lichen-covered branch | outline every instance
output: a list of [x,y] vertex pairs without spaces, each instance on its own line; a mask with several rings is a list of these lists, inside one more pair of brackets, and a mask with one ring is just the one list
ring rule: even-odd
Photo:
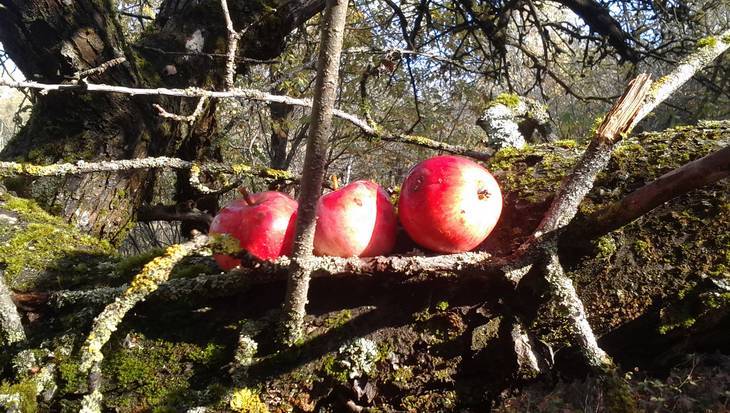
[[302,335],[303,323],[312,268],[313,244],[316,221],[316,206],[321,193],[327,157],[328,138],[337,90],[339,66],[347,12],[348,0],[328,0],[321,28],[321,37],[314,100],[312,108],[311,123],[300,185],[299,205],[297,213],[296,230],[282,317],[282,327],[281,342],[290,345],[294,344]]
[[100,389],[101,376],[100,371],[100,364],[103,359],[102,349],[127,313],[138,303],[144,300],[162,284],[167,280],[173,268],[181,259],[206,245],[208,237],[199,235],[189,242],[168,247],[164,255],[156,258],[144,266],[143,270],[135,276],[129,287],[100,313],[95,319],[90,332],[81,349],[81,357],[80,370],[84,372],[90,372],[89,379],[91,393],[86,395],[83,402],[84,411],[93,412],[100,411],[101,396]]
[[524,136],[520,128],[520,122],[527,121],[534,123],[536,127],[548,128],[549,122],[549,117],[543,105],[529,98],[508,94],[500,94],[488,107],[476,123],[487,133],[487,144],[490,148],[499,149],[507,147],[523,148],[527,143],[527,139],[531,136]]
[[548,253],[544,265],[544,277],[551,291],[551,298],[559,308],[559,313],[564,315],[564,319],[568,326],[572,338],[571,343],[577,346],[589,366],[596,371],[605,371],[613,366],[613,363],[608,355],[599,347],[595,336],[587,318],[584,306],[577,293],[571,279],[566,276],[557,254],[557,243],[552,241],[543,249]]
[[228,174],[239,177],[249,176],[278,181],[297,181],[298,177],[287,171],[279,170],[263,167],[256,167],[246,164],[237,164],[229,165],[221,163],[210,162],[201,164],[176,158],[162,157],[149,157],[136,159],[93,162],[79,161],[75,163],[63,163],[47,165],[36,165],[27,163],[9,162],[0,162],[0,177],[21,176],[59,176],[103,172],[114,172],[138,169],[157,169],[166,168],[190,171],[190,182],[200,193],[209,194],[217,191],[206,186],[201,180],[201,173],[220,174]]
[[560,229],[572,220],[576,213],[579,205],[590,190],[599,172],[606,168],[615,144],[619,142],[632,125],[650,88],[651,83],[649,75],[643,74],[631,81],[626,90],[622,96],[614,105],[598,128],[593,139],[572,172],[562,183],[555,196],[554,200],[534,234],[537,238],[546,233]]
[[698,72],[708,65],[730,47],[730,29],[716,36],[711,36],[704,39],[699,46],[698,50],[681,61],[670,73],[654,82],[652,86],[651,90],[632,127],[647,115],[653,111],[657,106],[666,100],[678,89]]
[[228,6],[227,0],[221,0],[221,5],[228,33],[227,57],[226,62],[226,72],[225,85],[227,90],[233,89],[236,70],[236,52],[238,48],[238,43],[241,36],[234,28],[230,13]]
[[[30,81],[12,81],[0,78],[0,86],[36,89],[44,93],[52,91],[79,91],[101,93],[118,93],[136,95],[172,96],[181,97],[200,97],[222,99],[242,99],[272,103],[280,103],[288,105],[311,108],[313,102],[309,99],[302,99],[281,95],[276,95],[253,89],[234,88],[226,91],[212,91],[198,88],[176,89],[158,88],[150,89],[86,83],[78,84],[47,84]],[[346,121],[358,128],[368,137],[393,142],[403,143],[483,160],[489,159],[493,155],[491,151],[482,152],[473,150],[457,145],[450,144],[423,137],[405,134],[396,134],[368,124],[365,120],[347,112],[337,109],[332,109],[333,116]],[[188,117],[183,116],[179,119],[187,121]]]
[[202,113],[206,99],[206,97],[200,97],[193,112],[189,115],[182,115],[169,112],[162,107],[158,104],[151,105],[156,109],[158,113],[161,117],[174,120],[179,122],[183,122],[191,124],[195,122],[199,118]]
[[[441,278],[457,281],[469,278],[491,278],[510,260],[506,258],[497,258],[482,252],[466,252],[468,253],[434,256],[384,256],[363,258],[315,257],[311,258],[312,278],[330,278],[386,276],[390,279],[406,280],[411,279],[423,280]],[[291,261],[288,257],[281,257],[273,261],[255,261],[245,262],[243,266],[224,274],[201,275],[193,278],[179,278],[168,281],[152,293],[155,299],[165,301],[188,300],[198,298],[205,300],[239,294],[255,286],[285,280]],[[48,305],[57,309],[79,304],[99,306],[109,303],[129,287],[125,285],[120,287],[104,287],[88,290],[64,290],[45,293],[17,294],[13,296],[15,300],[21,302],[25,307],[32,308]]]
[[3,273],[0,270],[0,343],[5,348],[20,343],[24,342],[26,338],[24,329],[16,307],[12,299],[11,292],[5,282]]

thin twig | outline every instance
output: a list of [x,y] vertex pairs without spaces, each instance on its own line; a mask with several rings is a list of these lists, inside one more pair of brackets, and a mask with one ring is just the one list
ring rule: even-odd
[[80,79],[88,77],[92,75],[99,74],[103,73],[110,68],[119,64],[126,62],[126,57],[119,57],[108,61],[96,67],[87,70],[76,72],[74,76],[75,79]]
[[227,0],[220,0],[228,34],[228,44],[226,66],[226,71],[225,86],[226,90],[231,90],[234,86],[236,67],[236,53],[238,46],[238,42],[242,34],[235,31],[229,10]]
[[171,119],[176,121],[183,122],[191,124],[197,120],[201,114],[203,110],[206,97],[200,97],[193,112],[189,115],[181,115],[173,113],[167,111],[158,104],[151,105],[156,109],[158,113],[161,117]]

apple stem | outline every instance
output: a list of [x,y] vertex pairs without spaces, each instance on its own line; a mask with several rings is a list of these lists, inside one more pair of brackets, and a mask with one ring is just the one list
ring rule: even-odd
[[491,195],[487,188],[483,188],[479,190],[478,189],[477,193],[480,200],[483,200],[489,198]]
[[339,188],[339,180],[337,176],[338,175],[333,174],[331,177],[331,183],[333,191],[337,191]]
[[255,203],[251,195],[245,187],[242,187],[238,189],[238,191],[242,196],[247,205],[252,205]]

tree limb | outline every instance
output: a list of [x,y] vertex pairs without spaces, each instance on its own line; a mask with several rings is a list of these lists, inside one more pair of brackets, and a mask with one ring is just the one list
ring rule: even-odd
[[637,53],[628,43],[630,36],[621,27],[619,23],[610,14],[607,8],[592,0],[553,0],[556,2],[564,5],[570,9],[584,20],[592,30],[608,38],[609,43],[614,47],[624,60],[636,63],[639,57]]
[[[0,86],[36,89],[44,93],[52,91],[79,91],[101,93],[118,93],[136,95],[144,95],[190,97],[203,97],[221,99],[229,98],[238,99],[245,99],[254,101],[280,103],[296,106],[312,108],[312,101],[308,99],[300,99],[282,95],[276,95],[253,89],[234,88],[227,91],[214,91],[197,88],[178,89],[156,88],[149,89],[86,83],[48,84],[29,81],[14,81],[0,78]],[[364,120],[354,115],[334,108],[333,115],[354,125],[370,138],[409,144],[469,157],[485,161],[491,157],[492,152],[481,152],[423,137],[404,134],[396,134],[370,125]]]
[[658,178],[654,181],[638,189],[625,197],[621,200],[610,205],[588,217],[589,223],[581,233],[582,236],[596,237],[621,227],[668,201],[687,192],[716,182],[730,176],[730,147],[726,147],[706,156],[686,164]]
[[297,212],[296,229],[282,318],[282,330],[280,341],[291,346],[303,335],[303,323],[312,268],[311,266],[316,218],[316,208],[321,193],[327,155],[328,136],[331,125],[337,89],[339,65],[347,13],[348,0],[328,0],[322,24],[318,66],[307,147],[300,184],[299,206]]

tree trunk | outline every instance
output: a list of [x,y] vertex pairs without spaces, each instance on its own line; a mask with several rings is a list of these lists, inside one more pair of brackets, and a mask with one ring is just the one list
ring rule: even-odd
[[[125,43],[112,1],[95,1],[60,2],[0,0],[0,40],[8,54],[28,79],[53,83],[70,80],[76,72],[92,68],[117,57],[125,57],[127,61],[87,80],[93,83],[107,83],[135,87],[183,87],[194,86],[217,89],[224,85],[225,60],[197,53],[226,53],[227,35],[219,0],[195,2],[168,0],[163,3],[155,23],[133,44]],[[162,119],[151,106],[156,102],[168,111],[187,115],[193,112],[198,99],[146,97],[108,94],[52,93],[37,96],[32,116],[28,123],[0,154],[0,158],[42,163],[75,160],[123,159],[150,156],[178,156],[185,159],[218,158],[212,139],[216,135],[215,102],[208,102],[205,110],[193,125]],[[131,172],[70,176],[64,179],[46,179],[9,182],[10,188],[23,195],[32,197],[89,233],[114,241],[119,241],[134,218],[134,212],[141,203],[150,198],[155,172],[135,171]],[[274,8],[262,2],[232,1],[230,7],[236,29],[254,25],[239,43],[239,55],[255,58],[272,58],[280,53],[284,45],[284,37],[294,28],[321,10],[324,2],[320,0],[294,0]],[[186,182],[185,176],[179,176],[176,201],[197,201],[199,197]],[[214,203],[205,199],[202,209],[215,208]],[[175,73],[164,68],[175,65]]]

